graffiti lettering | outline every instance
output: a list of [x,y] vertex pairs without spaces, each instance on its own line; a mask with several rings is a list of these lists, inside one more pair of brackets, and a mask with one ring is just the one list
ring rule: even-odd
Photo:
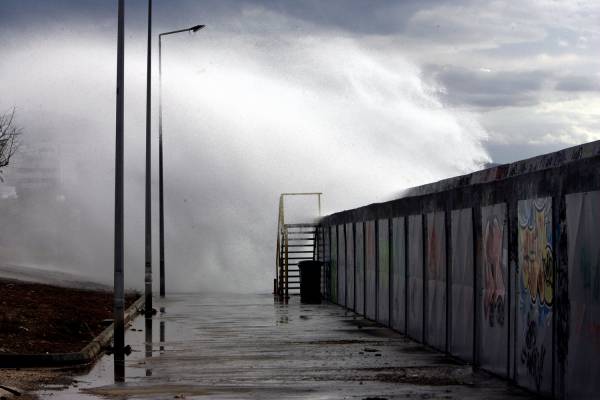
[[525,348],[522,349],[521,356],[521,363],[525,365],[529,374],[534,380],[537,392],[538,390],[539,392],[543,378],[544,361],[546,353],[546,349],[543,345],[538,348],[537,343],[537,330],[536,321],[529,319],[528,324],[525,341]]

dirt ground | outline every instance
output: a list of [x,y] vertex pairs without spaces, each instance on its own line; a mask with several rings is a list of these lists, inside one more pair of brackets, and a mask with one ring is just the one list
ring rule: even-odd
[[[107,327],[102,320],[112,319],[113,301],[111,292],[77,289],[0,279],[0,353],[16,353],[21,354],[78,352],[92,340]],[[135,293],[127,293],[126,298],[126,308],[137,298]]]
[[[22,354],[78,352],[92,340],[107,327],[103,320],[112,319],[113,300],[112,293],[106,291],[69,288],[4,279],[0,279],[0,353],[15,353]],[[20,391],[27,392],[46,384],[61,385],[71,385],[75,384],[72,378],[74,368],[36,368],[32,369],[0,369],[0,385],[16,388]],[[126,308],[130,306],[139,295],[133,292],[126,295]],[[32,398],[23,393],[19,398],[24,399]],[[5,391],[0,390],[0,396],[5,395]]]

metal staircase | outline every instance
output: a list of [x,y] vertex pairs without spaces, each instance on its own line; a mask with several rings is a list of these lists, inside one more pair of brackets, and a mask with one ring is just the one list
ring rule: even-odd
[[317,224],[315,221],[296,223],[285,223],[285,210],[284,199],[288,196],[317,196],[318,214],[320,218],[321,212],[321,197],[322,193],[314,193],[284,193],[280,194],[278,221],[276,252],[276,267],[274,283],[274,294],[281,299],[285,300],[289,299],[290,295],[296,295],[300,293],[300,275],[298,264],[304,260],[316,260],[316,250],[318,245]]

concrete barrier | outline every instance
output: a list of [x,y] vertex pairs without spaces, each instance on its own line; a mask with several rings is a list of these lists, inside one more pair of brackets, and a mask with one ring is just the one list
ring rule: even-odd
[[559,399],[594,398],[600,391],[600,303],[600,142],[594,142],[557,152],[409,189],[402,198],[345,211],[322,218],[320,227],[325,243],[320,258],[330,266],[324,269],[329,289],[325,294],[328,299],[403,333],[414,339],[504,377],[534,392]]

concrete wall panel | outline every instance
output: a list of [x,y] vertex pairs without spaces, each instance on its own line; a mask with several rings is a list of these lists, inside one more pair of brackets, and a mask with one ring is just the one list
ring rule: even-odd
[[330,272],[330,300],[335,303],[338,303],[338,254],[337,228],[335,225],[330,227],[331,249]]
[[359,222],[355,224],[355,250],[356,248],[355,256],[356,268],[355,291],[355,311],[359,314],[364,315],[365,311],[364,303],[365,279],[364,252],[364,248],[365,244],[364,239],[363,222]]
[[518,268],[516,276],[516,354],[516,377],[517,383],[539,393],[551,394],[552,388],[552,349],[554,282],[554,268],[552,222],[552,198],[542,198],[518,201]]
[[451,293],[449,347],[450,353],[467,361],[473,361],[474,293],[474,251],[472,209],[468,208],[459,210],[453,210],[451,214],[451,256],[450,271]]
[[507,209],[505,203],[501,203],[481,208],[482,224],[482,265],[478,272],[481,291],[479,299],[479,362],[482,367],[497,374],[506,376],[508,363],[508,325],[507,292],[508,284],[507,279],[508,275],[507,262],[508,257],[507,244]]
[[407,301],[408,313],[408,335],[414,339],[421,341],[423,340],[423,246],[422,215],[412,215],[408,217],[408,297]]
[[354,251],[354,245],[353,224],[350,223],[346,225],[346,291],[347,307],[352,310],[356,309],[354,300],[355,296],[355,274]]
[[[320,222],[327,227],[325,241],[332,235],[331,226],[354,224],[354,249],[345,241],[347,265],[354,254],[354,308],[372,319],[385,314],[386,290],[389,290],[390,325],[420,342],[427,342],[441,348],[444,329],[449,352],[486,370],[511,379],[530,390],[559,399],[597,398],[600,391],[600,261],[600,141],[410,189],[402,197],[388,202],[372,204],[323,217]],[[332,258],[326,288],[337,298],[338,256],[339,236],[336,228],[333,238],[337,244],[325,243],[323,258]],[[378,236],[386,236],[376,227],[382,219],[392,223],[389,247],[389,287],[385,286],[385,244],[377,241]],[[436,213],[454,210],[444,217],[446,268],[446,286],[442,288],[443,274],[439,237],[442,226],[436,219]],[[346,298],[351,308],[348,287],[352,285],[350,274],[346,271]],[[446,300],[445,314],[442,300]]]
[[392,328],[404,333],[406,328],[405,308],[406,286],[406,259],[405,236],[405,217],[399,217],[392,220],[392,259],[391,268],[392,284],[391,291],[392,299],[391,303],[392,307],[391,313],[391,323]]
[[378,262],[377,269],[378,267],[377,280],[378,280],[377,293],[378,298],[377,305],[377,321],[385,325],[389,325],[389,319],[390,311],[389,307],[390,299],[390,277],[389,230],[389,221],[386,219],[380,219],[377,224],[378,233],[377,237],[378,241]]
[[328,226],[322,228],[323,236],[323,248],[324,252],[322,261],[324,262],[324,268],[322,268],[322,292],[325,298],[329,300],[331,299],[331,288],[330,281],[331,275],[330,270],[331,256],[330,233],[330,229]]
[[426,331],[426,343],[440,350],[445,351],[446,345],[446,249],[445,216],[445,212],[435,212],[427,214],[426,221],[427,225],[426,262],[426,279],[427,285],[426,308],[426,316],[427,320]]
[[345,229],[345,225],[337,225],[338,249],[338,304],[345,306],[346,304],[346,248]]
[[600,191],[578,193],[566,196],[568,256],[568,284],[569,312],[558,317],[566,320],[569,327],[566,386],[567,398],[571,399],[588,398],[596,398],[600,392],[600,247],[599,243],[600,233]]
[[377,316],[377,310],[376,306],[377,294],[376,265],[376,253],[377,249],[376,244],[376,236],[375,221],[369,221],[365,223],[365,283],[365,299],[366,317],[370,319],[375,320]]

